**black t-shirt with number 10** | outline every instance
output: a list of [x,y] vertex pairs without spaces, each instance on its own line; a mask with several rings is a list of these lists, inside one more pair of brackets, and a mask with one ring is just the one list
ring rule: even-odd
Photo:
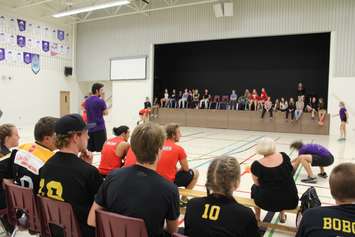
[[79,222],[83,236],[90,237],[95,235],[94,228],[89,227],[87,224],[87,219],[90,208],[94,200],[94,196],[97,192],[103,180],[97,169],[79,158],[76,155],[69,153],[58,152],[50,158],[40,170],[40,185],[39,194],[53,199],[70,203]]
[[185,220],[185,235],[192,237],[259,237],[257,222],[254,214],[251,209],[240,204],[232,197],[228,197],[221,195],[214,194],[201,198],[195,198],[189,201],[186,209]]
[[307,210],[304,214],[297,233],[296,237],[355,237],[355,204],[347,204],[349,205],[344,205],[324,207],[314,208]]

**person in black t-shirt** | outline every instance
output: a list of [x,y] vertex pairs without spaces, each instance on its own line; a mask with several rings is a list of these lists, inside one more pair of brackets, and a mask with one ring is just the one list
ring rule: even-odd
[[[40,185],[39,194],[53,199],[70,203],[79,222],[83,237],[91,237],[95,235],[94,228],[88,226],[86,222],[90,207],[94,201],[94,196],[102,182],[102,178],[97,169],[91,165],[92,161],[92,154],[87,151],[88,135],[88,131],[85,123],[79,114],[69,114],[59,119],[55,126],[55,130],[57,137],[57,146],[60,150],[46,162],[46,163],[40,170]],[[81,153],[80,157],[77,156]]]
[[238,162],[234,157],[216,157],[210,165],[208,169],[206,186],[208,193],[208,197],[196,198],[189,201],[187,205],[185,217],[185,234],[191,237],[255,237],[260,236],[258,232],[257,222],[254,214],[251,209],[240,204],[233,198],[233,192],[239,187],[240,181],[240,166]]
[[[157,159],[159,159],[165,138],[164,130],[159,126],[152,123],[147,123],[137,126],[133,132],[131,139],[131,147],[137,158],[137,165],[119,169],[109,174],[97,193],[96,197],[88,218],[88,224],[95,227],[95,210],[102,209],[112,212],[131,217],[144,219],[149,237],[157,237],[170,236],[170,234],[176,232],[177,226],[177,220],[179,216],[179,195],[177,187],[174,184],[167,181],[156,172]],[[164,231],[164,224],[165,220],[168,228]]]
[[296,237],[351,237],[355,236],[355,163],[342,163],[333,169],[329,179],[331,193],[337,205],[333,206],[314,208],[309,209],[304,212]]

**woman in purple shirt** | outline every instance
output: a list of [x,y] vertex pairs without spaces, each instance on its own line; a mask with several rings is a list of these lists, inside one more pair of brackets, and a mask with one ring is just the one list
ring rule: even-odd
[[345,103],[341,101],[339,104],[340,109],[339,112],[339,116],[341,121],[340,128],[340,138],[337,140],[342,141],[346,140],[346,125],[348,122],[348,113],[346,108],[345,107]]
[[298,150],[299,156],[291,162],[295,170],[300,163],[305,169],[308,175],[309,176],[305,179],[300,180],[305,183],[317,183],[317,178],[313,174],[311,166],[316,166],[320,167],[320,172],[317,176],[324,178],[328,178],[324,168],[333,164],[334,158],[330,151],[324,147],[318,144],[304,144],[299,141],[291,144],[291,148]]

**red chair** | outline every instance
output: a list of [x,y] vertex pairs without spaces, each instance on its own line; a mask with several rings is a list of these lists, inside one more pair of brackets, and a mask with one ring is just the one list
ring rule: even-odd
[[43,219],[44,229],[46,236],[51,236],[51,225],[59,226],[63,231],[65,237],[82,237],[81,232],[79,224],[71,206],[69,203],[55,200],[37,195],[38,199],[39,205]]
[[27,229],[32,233],[42,233],[41,224],[41,218],[37,208],[36,200],[32,189],[19,186],[9,181],[4,181],[3,183],[6,195],[8,220],[11,225],[16,226],[13,235],[16,233],[19,227]]
[[172,233],[172,237],[188,237],[186,236],[178,233],[174,233],[173,235]]
[[144,221],[141,219],[134,218],[121,215],[101,210],[96,210],[96,237],[110,237],[114,236],[121,237],[148,237],[147,230]]

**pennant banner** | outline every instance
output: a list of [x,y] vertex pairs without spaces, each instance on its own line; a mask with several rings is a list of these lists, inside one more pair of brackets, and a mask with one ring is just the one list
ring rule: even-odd
[[5,49],[4,48],[0,48],[0,61],[5,60]]
[[28,64],[32,63],[32,54],[28,52],[24,52],[23,55],[23,59],[24,63]]
[[26,21],[19,19],[17,19],[18,27],[20,32],[26,31]]
[[50,43],[47,41],[42,41],[42,49],[44,52],[48,52],[50,48]]
[[40,56],[37,54],[32,54],[32,62],[31,64],[32,70],[34,74],[38,74],[40,71]]
[[24,36],[17,35],[17,45],[20,47],[25,47],[26,45],[26,37]]

